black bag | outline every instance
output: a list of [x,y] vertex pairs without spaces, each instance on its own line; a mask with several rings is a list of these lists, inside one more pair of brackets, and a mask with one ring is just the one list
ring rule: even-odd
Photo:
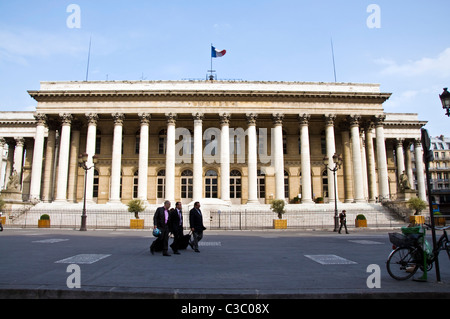
[[152,242],[151,246],[153,246],[153,250],[156,252],[162,252],[163,250],[163,240],[162,240],[159,238],[157,239],[153,242]]
[[183,250],[187,249],[188,246],[191,238],[191,232],[187,235],[182,236],[179,242],[178,248]]

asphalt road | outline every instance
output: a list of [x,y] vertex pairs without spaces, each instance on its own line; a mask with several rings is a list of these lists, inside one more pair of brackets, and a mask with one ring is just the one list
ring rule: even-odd
[[[149,246],[154,239],[149,231],[114,231],[108,230],[81,232],[75,230],[7,229],[0,234],[0,298],[190,298],[194,299],[209,298],[369,298],[421,297],[450,298],[450,262],[446,254],[440,254],[442,283],[437,283],[434,268],[428,275],[428,283],[419,283],[411,280],[400,282],[393,279],[387,273],[385,263],[392,248],[387,235],[393,230],[356,230],[347,235],[324,231],[206,231],[198,254],[189,248],[178,255],[163,257],[161,253],[150,254]],[[380,271],[377,277],[377,265]]]

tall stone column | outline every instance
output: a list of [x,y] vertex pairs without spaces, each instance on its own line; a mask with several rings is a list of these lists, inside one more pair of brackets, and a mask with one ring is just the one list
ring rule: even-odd
[[14,151],[14,158],[13,171],[16,171],[20,181],[22,181],[21,174],[22,176],[23,165],[24,147],[25,143],[25,139],[22,137],[16,137],[15,140],[16,143]]
[[220,158],[221,164],[221,199],[226,202],[231,203],[230,196],[230,131],[229,127],[230,121],[230,114],[226,113],[220,114],[221,132]]
[[301,163],[302,185],[302,203],[307,204],[313,203],[312,197],[312,193],[311,186],[312,188],[311,173],[310,150],[309,133],[309,126],[310,114],[304,114],[299,116],[300,129],[301,141]]
[[404,170],[406,174],[405,167],[404,152],[403,145],[404,139],[399,138],[397,139],[396,140],[396,147],[397,167],[397,181],[400,181],[400,176],[403,174]]
[[[95,154],[96,146],[98,115],[94,113],[89,113],[85,115],[88,122],[87,136],[86,143],[86,154],[88,154],[88,159],[87,164],[88,168],[93,166],[93,156],[97,154]],[[94,176],[94,169],[87,170],[86,189],[86,201],[89,203],[93,203],[93,198]]]
[[202,198],[203,190],[203,125],[202,127],[204,115],[201,113],[193,113],[194,127],[194,143],[193,166],[193,200],[198,201]]
[[375,160],[374,146],[373,141],[373,123],[369,123],[365,128],[366,140],[365,139],[366,145],[366,157],[367,161],[368,179],[368,183],[369,203],[375,203],[377,195],[376,173]]
[[175,162],[175,139],[176,123],[177,115],[172,113],[166,114],[167,124],[167,139],[166,162],[166,195],[166,200],[170,200],[174,206],[175,198]]
[[118,113],[113,113],[112,116],[114,120],[114,126],[113,147],[112,154],[111,175],[110,196],[109,203],[113,204],[121,202],[120,193],[121,166],[122,158],[122,144],[123,126],[124,114]]
[[252,113],[246,115],[247,119],[248,127],[248,189],[248,199],[247,204],[255,204],[259,203],[258,199],[257,184],[257,143],[256,126],[256,122],[258,115]]
[[386,200],[390,199],[388,172],[387,161],[385,140],[384,133],[384,121],[386,117],[385,115],[375,117],[376,136],[377,154],[378,173],[379,181],[379,195],[381,200]]
[[422,144],[420,139],[416,139],[414,145],[415,155],[416,169],[417,179],[417,183],[418,195],[420,199],[427,202],[428,200],[426,192],[425,179],[425,175],[424,170],[425,168],[423,158],[423,153]]
[[141,125],[140,128],[140,135],[139,158],[139,162],[138,185],[138,199],[147,202],[148,184],[148,173],[149,141],[149,127],[150,123],[151,115],[146,113],[140,113],[139,116]]
[[60,114],[62,125],[60,139],[60,150],[59,157],[58,176],[56,194],[55,202],[59,202],[62,203],[67,202],[67,194],[68,174],[69,162],[70,142],[71,128],[71,124],[73,117],[69,114]]
[[343,123],[341,133],[344,157],[343,155],[344,184],[345,203],[350,203],[354,202],[353,195],[353,191],[352,168],[352,157],[350,144],[350,135],[349,130],[348,123]]
[[81,131],[80,133],[81,125],[79,124],[77,125],[73,125],[70,150],[69,168],[68,183],[67,196],[68,201],[73,203],[77,200],[76,196],[77,190],[76,191],[77,185],[77,180],[78,160],[80,139]]
[[[5,145],[7,144],[5,139],[2,137],[0,137],[0,176],[1,176],[3,169],[3,157]],[[0,183],[0,190],[1,190],[7,185],[4,185],[5,180],[3,179]]]
[[50,202],[53,200],[54,188],[53,182],[54,178],[54,168],[56,153],[55,155],[56,145],[56,129],[55,124],[52,120],[47,122],[48,129],[48,133],[47,142],[45,150],[45,154],[44,173],[43,181],[42,202]]
[[[333,114],[329,114],[325,116],[325,123],[326,145],[326,153],[329,160],[328,167],[330,168],[334,168],[333,156],[336,152],[335,139],[334,127],[334,123],[337,116]],[[335,189],[333,179],[335,178],[333,172],[329,169],[328,170],[328,187],[329,201],[334,203],[335,197]],[[336,188],[336,193],[338,200],[339,198],[338,191]],[[336,185],[338,185],[337,180],[337,173],[336,176]]]
[[355,202],[360,203],[365,202],[364,195],[363,173],[362,168],[361,151],[361,147],[359,129],[359,122],[361,118],[359,115],[349,116],[351,134],[352,148],[353,173],[355,189]]
[[283,133],[282,126],[284,115],[282,114],[273,114],[273,120],[274,126],[273,130],[274,134],[273,143],[273,161],[275,172],[275,199],[285,200],[285,195],[284,172],[284,163],[283,140]]
[[[36,199],[40,200],[41,194],[41,184],[43,163],[44,145],[45,133],[46,115],[42,114],[36,114],[35,117],[37,123],[34,148],[32,170],[31,174],[30,195],[30,200]],[[3,147],[1,148],[2,152],[0,154],[3,155]],[[0,167],[1,170],[1,164]]]

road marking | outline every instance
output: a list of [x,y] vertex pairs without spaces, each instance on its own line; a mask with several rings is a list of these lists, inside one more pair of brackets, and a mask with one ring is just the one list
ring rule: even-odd
[[61,260],[55,262],[55,263],[70,264],[92,264],[106,258],[112,256],[109,254],[82,254],[74,256]]
[[384,243],[375,241],[368,240],[349,240],[349,242],[351,242],[364,245],[380,245]]
[[47,239],[45,240],[33,241],[33,243],[39,243],[48,244],[52,244],[62,242],[70,240],[68,239]]
[[198,246],[206,246],[221,247],[222,245],[222,243],[220,242],[200,242],[199,241]]
[[342,265],[357,264],[357,263],[335,255],[306,255],[304,256],[320,264],[325,265]]

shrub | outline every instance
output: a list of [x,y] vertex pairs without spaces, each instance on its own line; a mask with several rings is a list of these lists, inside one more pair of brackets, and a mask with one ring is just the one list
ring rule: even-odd
[[145,210],[144,202],[141,200],[135,199],[137,200],[133,200],[128,203],[128,211],[135,214],[135,218],[138,219],[139,219],[139,213]]
[[50,220],[50,216],[47,214],[43,214],[40,218],[40,220]]
[[362,214],[360,214],[356,216],[356,220],[366,220],[366,217]]
[[271,210],[275,213],[277,214],[279,219],[282,219],[282,216],[285,212],[284,208],[285,206],[285,201],[283,200],[273,200],[271,206]]
[[427,207],[427,203],[421,199],[416,197],[415,198],[411,198],[407,203],[408,207],[413,210],[415,210],[415,215],[420,215],[421,211],[425,209]]

